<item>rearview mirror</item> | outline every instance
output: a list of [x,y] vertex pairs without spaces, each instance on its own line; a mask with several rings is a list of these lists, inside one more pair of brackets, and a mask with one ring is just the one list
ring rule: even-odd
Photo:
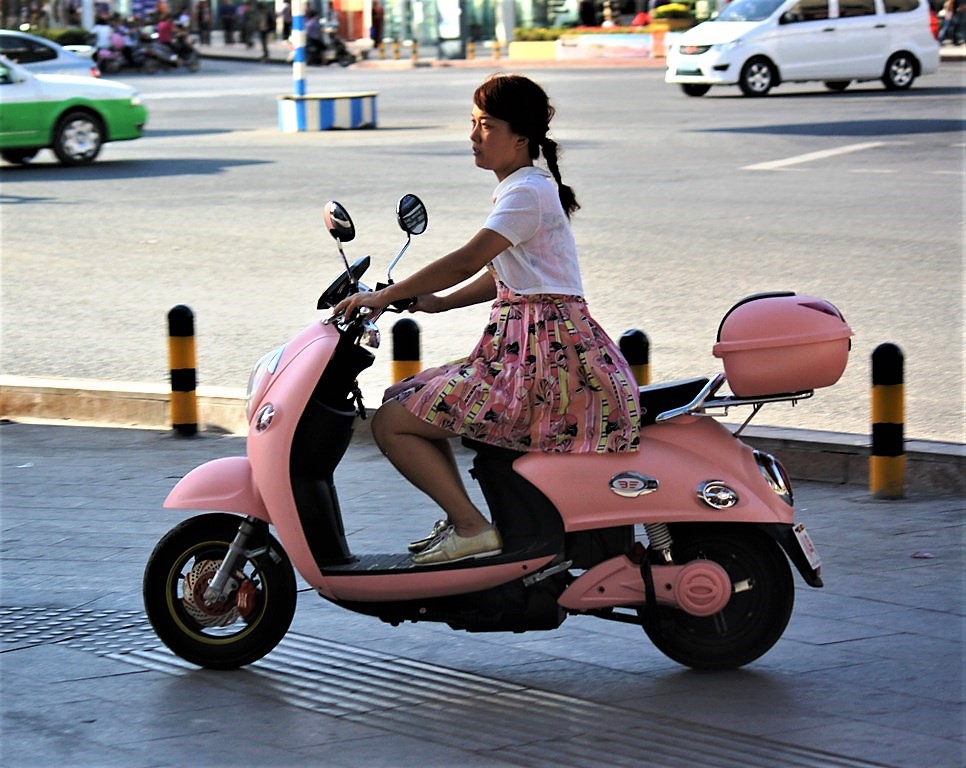
[[426,207],[418,197],[412,194],[405,194],[399,201],[397,205],[397,218],[400,228],[409,235],[420,235],[426,230],[428,223],[428,213]]
[[335,201],[330,201],[325,204],[323,211],[323,216],[325,225],[331,236],[340,242],[348,242],[353,240],[355,236],[355,232],[354,225],[346,209],[339,203]]

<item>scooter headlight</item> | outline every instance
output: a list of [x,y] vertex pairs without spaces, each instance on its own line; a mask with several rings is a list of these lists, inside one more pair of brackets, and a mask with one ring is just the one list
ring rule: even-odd
[[246,419],[250,421],[252,414],[252,409],[261,399],[269,379],[275,372],[285,349],[284,345],[264,355],[257,361],[253,368],[249,378],[246,394]]
[[793,493],[790,480],[782,464],[773,456],[762,451],[754,451],[754,458],[763,477],[775,493],[790,506],[794,506]]

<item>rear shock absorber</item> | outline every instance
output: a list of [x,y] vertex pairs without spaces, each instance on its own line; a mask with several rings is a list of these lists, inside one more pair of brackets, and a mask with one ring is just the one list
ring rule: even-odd
[[658,557],[660,562],[668,564],[672,563],[672,555],[671,550],[673,542],[668,526],[664,523],[645,523],[644,528],[648,539],[649,545],[652,555],[651,562],[655,561],[654,555]]

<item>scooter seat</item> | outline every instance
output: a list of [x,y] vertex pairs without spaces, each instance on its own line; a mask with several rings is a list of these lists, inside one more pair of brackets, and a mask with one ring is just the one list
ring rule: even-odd
[[640,424],[641,428],[654,424],[657,416],[664,412],[690,403],[709,382],[708,378],[703,377],[644,386],[639,388],[639,399],[641,415]]

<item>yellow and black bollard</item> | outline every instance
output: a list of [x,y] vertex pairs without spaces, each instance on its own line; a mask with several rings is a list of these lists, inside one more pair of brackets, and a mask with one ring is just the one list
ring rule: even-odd
[[414,39],[411,46],[411,62],[414,64],[418,63],[419,54],[418,47],[418,41]]
[[398,61],[401,57],[401,43],[397,40],[392,41],[392,59]]
[[420,350],[420,330],[417,322],[409,318],[402,318],[395,323],[392,330],[393,348],[393,355],[391,376],[393,382],[398,382],[421,371]]
[[498,61],[501,57],[501,44],[499,40],[494,40],[492,48],[492,58]]
[[899,347],[891,343],[879,344],[872,354],[872,446],[869,465],[870,491],[877,499],[901,499],[904,494],[905,464],[904,435],[904,356]]
[[197,433],[198,425],[196,387],[197,383],[194,320],[193,312],[188,306],[177,305],[168,314],[169,342],[169,362],[171,386],[170,415],[173,429],[181,436],[192,436]]
[[465,56],[467,60],[471,60],[475,59],[476,55],[476,47],[474,41],[468,41],[466,44],[466,49]]
[[647,335],[643,331],[632,329],[625,332],[620,338],[619,345],[621,351],[630,366],[638,385],[643,386],[650,384],[649,343]]

